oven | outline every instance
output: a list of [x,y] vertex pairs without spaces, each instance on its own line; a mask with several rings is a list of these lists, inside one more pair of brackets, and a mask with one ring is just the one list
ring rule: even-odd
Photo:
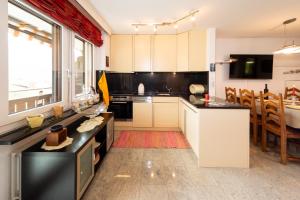
[[109,103],[108,111],[114,113],[114,118],[117,120],[132,120],[132,115],[133,104],[132,97],[130,96],[111,96],[110,105]]

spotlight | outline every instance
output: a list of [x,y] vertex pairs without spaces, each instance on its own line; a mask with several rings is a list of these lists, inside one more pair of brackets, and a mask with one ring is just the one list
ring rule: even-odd
[[196,17],[194,15],[192,16],[191,17],[191,21],[195,21]]
[[138,32],[139,31],[139,27],[137,26],[135,26],[135,32]]

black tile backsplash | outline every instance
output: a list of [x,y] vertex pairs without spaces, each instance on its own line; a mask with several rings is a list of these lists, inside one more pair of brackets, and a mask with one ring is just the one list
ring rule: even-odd
[[[208,89],[208,72],[179,72],[175,73],[169,72],[155,72],[153,73],[149,72],[127,73],[112,73],[106,72],[106,75],[108,84],[109,92],[113,94],[117,94],[119,93],[123,94],[128,93],[135,93],[138,91],[138,87],[139,83],[143,83],[145,87],[145,92],[167,92],[166,85],[170,88],[172,88],[171,92],[177,93],[181,93],[185,94],[189,93],[189,85],[193,83],[204,84]],[[96,73],[100,73],[99,71]]]

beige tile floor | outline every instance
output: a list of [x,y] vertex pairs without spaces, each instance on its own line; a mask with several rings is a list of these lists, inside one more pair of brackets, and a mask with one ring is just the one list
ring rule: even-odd
[[198,168],[194,154],[191,149],[122,149],[112,148],[103,162],[101,167],[96,174],[89,188],[82,199],[87,200],[108,200],[112,199],[125,200],[213,200],[250,200],[275,200],[279,199],[286,200],[300,200],[300,163],[290,163],[286,166],[279,164],[279,156],[275,153],[262,153],[258,147],[251,147],[251,169],[217,168]]

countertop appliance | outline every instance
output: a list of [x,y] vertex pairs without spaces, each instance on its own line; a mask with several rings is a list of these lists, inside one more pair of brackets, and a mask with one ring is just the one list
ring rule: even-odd
[[203,94],[205,92],[205,88],[204,85],[200,84],[191,84],[189,87],[190,93],[193,94]]
[[117,120],[132,120],[132,111],[133,105],[132,96],[124,95],[112,95],[110,100],[110,104],[107,111],[115,113],[114,114],[114,118]]
[[139,95],[143,95],[144,93],[145,87],[144,89],[144,84],[142,83],[140,83],[138,87],[138,93]]

